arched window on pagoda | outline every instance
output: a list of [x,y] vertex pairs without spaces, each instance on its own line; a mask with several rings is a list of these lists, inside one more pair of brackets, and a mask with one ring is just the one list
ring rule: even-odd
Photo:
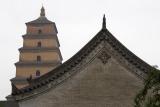
[[38,34],[42,34],[42,30],[40,28],[38,31]]
[[40,70],[37,70],[36,73],[36,77],[39,77],[41,75]]
[[37,62],[41,62],[41,56],[37,56]]
[[41,47],[42,46],[41,42],[38,42],[37,45],[37,47]]

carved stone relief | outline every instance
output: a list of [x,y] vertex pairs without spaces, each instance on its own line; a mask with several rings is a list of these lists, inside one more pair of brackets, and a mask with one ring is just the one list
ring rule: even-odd
[[111,57],[110,54],[109,56],[105,50],[102,50],[98,56],[98,58],[103,62],[101,63],[106,64]]

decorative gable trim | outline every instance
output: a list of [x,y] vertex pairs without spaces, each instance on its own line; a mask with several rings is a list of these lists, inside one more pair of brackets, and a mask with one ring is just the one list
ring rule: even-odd
[[106,64],[111,57],[111,56],[107,54],[106,50],[102,50],[98,56],[98,58],[103,62],[101,63]]

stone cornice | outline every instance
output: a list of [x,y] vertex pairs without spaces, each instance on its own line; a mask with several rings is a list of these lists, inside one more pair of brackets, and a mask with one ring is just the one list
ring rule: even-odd
[[59,48],[53,47],[48,48],[46,47],[23,47],[18,50],[21,52],[34,52],[32,53],[37,52],[59,52],[60,54],[60,52]]
[[56,65],[60,65],[62,63],[60,62],[54,62],[56,61],[50,62],[44,62],[46,61],[38,62],[37,61],[31,62],[27,61],[29,62],[20,62],[22,61],[15,63],[15,66],[20,67],[33,66],[38,66],[36,67],[45,66],[50,66],[51,67]]
[[56,38],[57,34],[26,34],[21,36],[25,39],[45,39]]

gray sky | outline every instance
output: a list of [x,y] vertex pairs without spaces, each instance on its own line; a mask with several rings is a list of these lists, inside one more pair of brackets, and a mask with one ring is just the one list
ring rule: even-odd
[[73,55],[87,43],[91,38],[95,36],[97,32],[101,29],[102,17],[105,12],[107,21],[107,27],[114,36],[120,41],[129,49],[142,59],[148,63],[152,65],[160,65],[160,48],[159,50],[160,42],[160,1],[158,0],[0,0],[0,48],[1,52],[0,57],[0,100],[4,100],[6,95],[10,94],[11,88],[9,80],[15,76],[15,68],[14,63],[18,61],[19,55],[18,48],[22,47],[22,43],[23,43],[21,35],[25,34],[26,30],[25,22],[30,21],[39,17],[40,9],[43,3],[46,10],[46,14],[48,18],[56,23],[59,33],[58,35],[61,46],[61,50],[64,60],[65,61]]

